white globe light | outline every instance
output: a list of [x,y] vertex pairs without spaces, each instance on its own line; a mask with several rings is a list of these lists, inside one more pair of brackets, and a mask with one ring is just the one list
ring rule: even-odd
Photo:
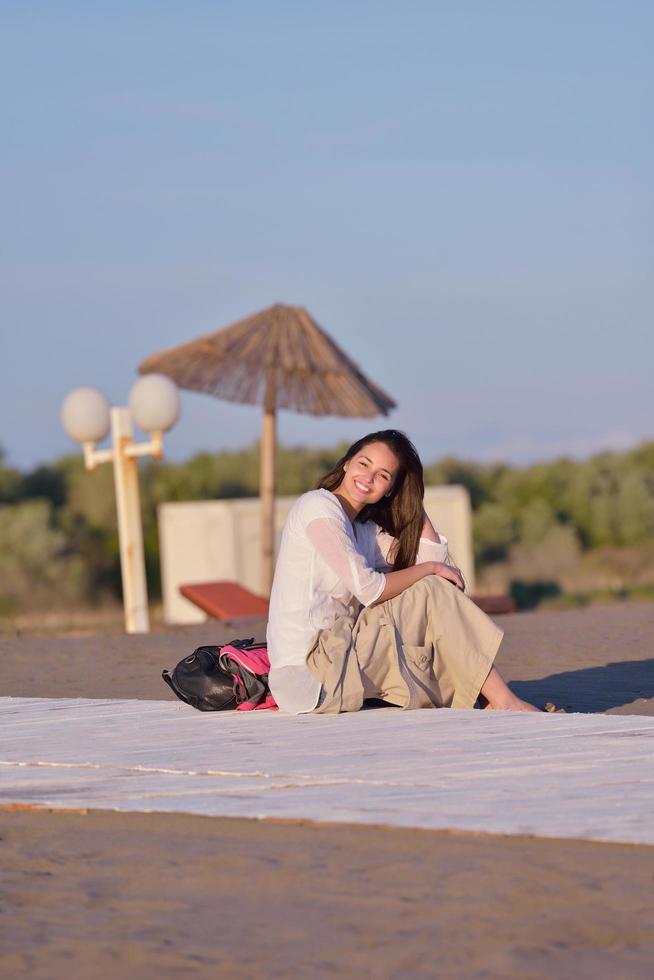
[[62,405],[60,416],[63,427],[69,437],[78,443],[96,442],[100,441],[108,434],[110,425],[110,406],[108,400],[104,394],[96,389],[87,387],[81,387],[69,392]]
[[180,401],[177,387],[168,377],[158,374],[149,374],[138,380],[133,386],[130,393],[128,404],[130,412],[134,420],[143,431],[150,433],[168,430],[177,421],[180,411]]

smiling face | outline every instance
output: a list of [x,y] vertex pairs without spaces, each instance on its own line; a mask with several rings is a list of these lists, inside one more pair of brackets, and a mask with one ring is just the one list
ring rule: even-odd
[[374,442],[364,445],[360,451],[344,464],[344,477],[335,492],[347,507],[351,517],[356,516],[364,506],[375,503],[392,490],[400,466],[400,462],[394,452],[383,442]]

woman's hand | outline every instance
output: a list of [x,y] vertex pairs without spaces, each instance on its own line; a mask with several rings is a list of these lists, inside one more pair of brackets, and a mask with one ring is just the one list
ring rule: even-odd
[[463,592],[465,589],[465,583],[462,575],[459,569],[446,563],[434,561],[430,563],[433,567],[433,574],[440,576],[451,582]]

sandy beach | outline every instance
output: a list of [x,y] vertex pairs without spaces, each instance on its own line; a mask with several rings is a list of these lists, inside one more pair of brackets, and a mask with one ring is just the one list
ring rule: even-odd
[[2,813],[3,898],[1,973],[7,977],[181,977],[328,976],[351,977],[650,977],[654,943],[651,891],[654,878],[654,849],[564,841],[392,831],[366,828],[288,825],[184,816],[38,813]]
[[[7,811],[0,812],[2,891],[0,974],[9,977],[219,976],[532,977],[650,977],[654,953],[653,848],[558,840],[150,814]],[[654,715],[653,604],[633,603],[510,616],[499,620],[506,633],[497,664],[517,692],[539,704],[549,700],[575,711]],[[4,634],[0,639],[1,694],[16,696],[167,699],[170,695],[159,674],[200,643],[225,641],[235,636],[263,636],[263,622],[160,630],[148,636],[100,635],[64,637]]]

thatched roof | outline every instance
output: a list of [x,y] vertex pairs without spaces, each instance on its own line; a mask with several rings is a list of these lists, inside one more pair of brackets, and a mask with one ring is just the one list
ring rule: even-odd
[[385,415],[397,405],[390,396],[366,377],[360,369],[318,325],[304,308],[278,304],[196,340],[148,357],[139,367],[140,373],[162,373],[174,380],[179,387],[236,402],[265,405],[269,410],[276,407],[316,415],[333,415],[351,417],[370,417],[381,414]]

